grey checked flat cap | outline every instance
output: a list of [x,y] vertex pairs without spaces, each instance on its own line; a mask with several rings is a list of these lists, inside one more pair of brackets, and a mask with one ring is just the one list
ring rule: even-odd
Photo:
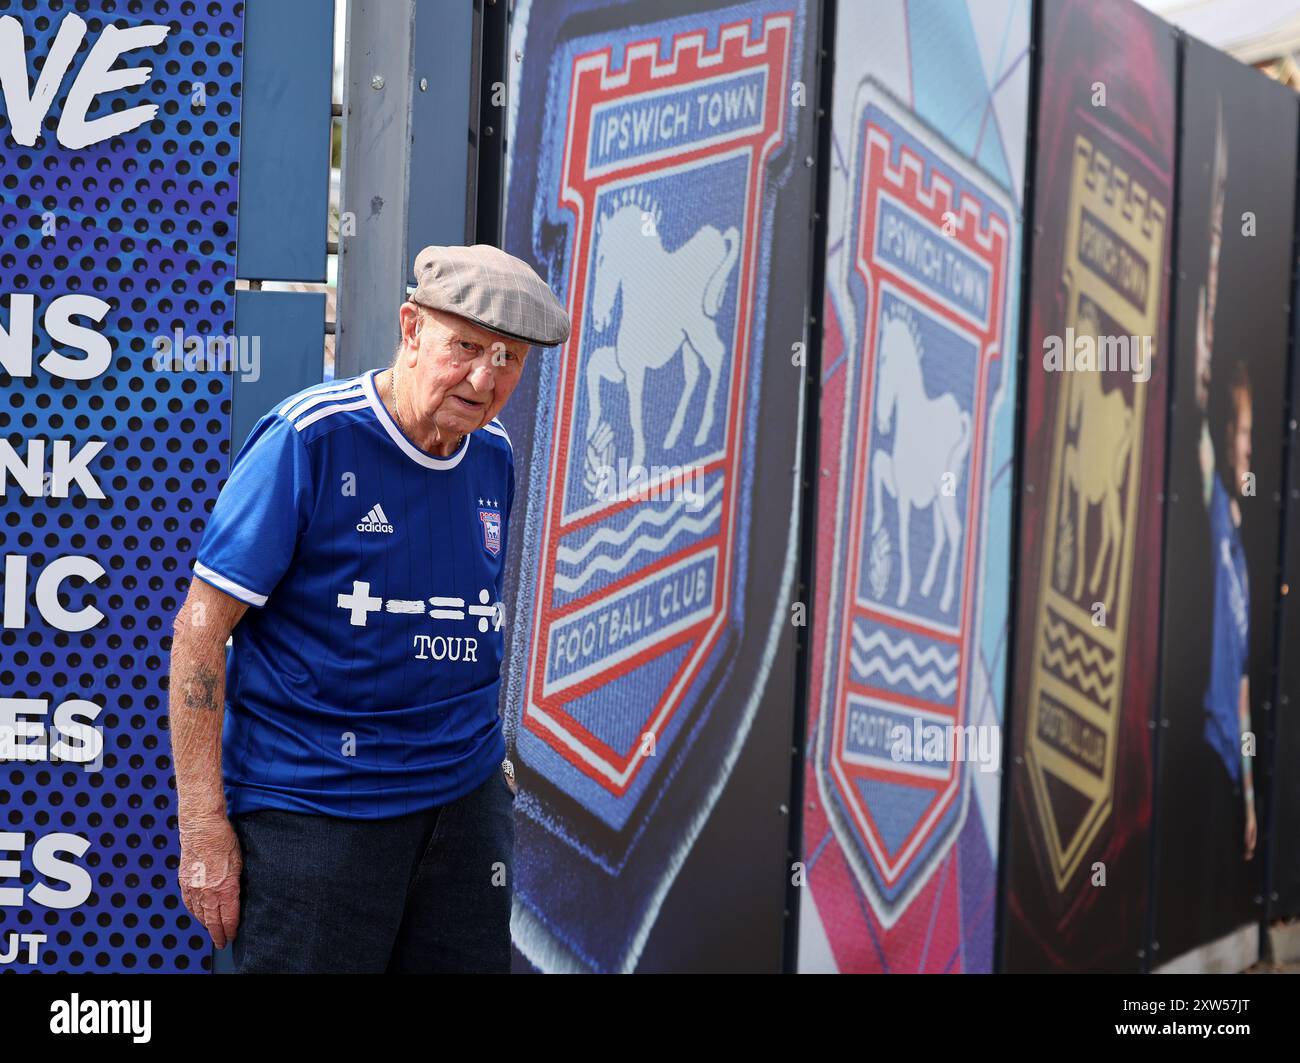
[[428,246],[418,253],[414,267],[415,285],[409,300],[426,307],[459,315],[500,334],[544,347],[559,345],[570,336],[570,320],[566,310],[549,287],[527,263],[491,245],[478,244],[471,246]]

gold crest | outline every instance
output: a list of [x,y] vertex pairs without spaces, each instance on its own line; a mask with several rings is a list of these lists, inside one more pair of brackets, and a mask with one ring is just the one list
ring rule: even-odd
[[1058,387],[1037,606],[1025,758],[1033,796],[1057,892],[1064,891],[1111,812],[1137,520],[1147,383],[1131,358],[1145,348],[1147,377],[1150,373],[1162,284],[1165,211],[1133,177],[1081,134],[1075,140],[1063,272],[1066,303],[1064,350],[1070,358]]

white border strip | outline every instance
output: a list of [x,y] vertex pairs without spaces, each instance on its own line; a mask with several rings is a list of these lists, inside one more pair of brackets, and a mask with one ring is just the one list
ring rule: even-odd
[[429,469],[445,471],[456,467],[461,461],[469,448],[473,432],[466,433],[464,442],[455,454],[445,459],[440,459],[426,453],[415,446],[394,423],[387,409],[378,395],[375,383],[375,376],[383,370],[377,369],[367,373],[363,379],[365,392],[378,420],[390,437],[411,460]]
[[259,607],[265,606],[269,596],[258,594],[219,574],[200,562],[195,561],[193,571],[195,576],[247,604]]

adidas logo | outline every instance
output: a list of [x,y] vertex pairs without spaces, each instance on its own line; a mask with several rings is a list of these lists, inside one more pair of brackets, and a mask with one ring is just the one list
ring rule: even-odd
[[382,509],[382,505],[376,504],[356,526],[357,530],[363,532],[374,532],[393,533],[394,529]]

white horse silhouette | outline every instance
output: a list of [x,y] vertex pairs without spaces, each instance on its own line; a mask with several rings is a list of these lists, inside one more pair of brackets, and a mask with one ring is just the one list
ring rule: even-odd
[[[952,604],[956,564],[962,531],[956,495],[962,465],[970,443],[970,419],[950,392],[931,399],[925,393],[921,370],[921,343],[914,325],[907,316],[894,316],[884,326],[876,368],[880,431],[888,432],[898,412],[891,453],[878,448],[871,460],[873,536],[883,522],[882,489],[897,501],[901,572],[897,606],[906,604],[911,591],[909,523],[912,509],[931,505],[934,525],[933,547],[920,589],[922,596],[930,595],[943,547],[949,547],[946,581],[939,608],[946,613]],[[943,490],[945,476],[950,477],[950,491]]]
[[[602,426],[601,381],[625,385],[633,439],[632,467],[645,464],[645,373],[668,363],[680,349],[683,361],[684,384],[662,446],[668,450],[676,444],[703,363],[709,374],[702,418],[693,439],[696,447],[704,445],[714,421],[716,395],[726,348],[714,323],[739,251],[739,232],[733,225],[724,233],[711,225],[703,225],[686,243],[671,253],[665,250],[658,232],[659,208],[641,192],[624,193],[609,214],[602,214],[597,226],[592,317],[596,329],[607,328],[618,292],[622,291],[622,311],[614,343],[594,350],[584,368],[589,410],[586,437],[590,442]],[[588,464],[601,461],[589,445]]]

